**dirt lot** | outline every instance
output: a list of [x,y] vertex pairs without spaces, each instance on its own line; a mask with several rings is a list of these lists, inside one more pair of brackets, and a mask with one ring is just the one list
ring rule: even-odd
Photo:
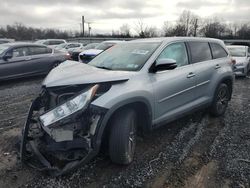
[[138,138],[138,143],[134,162],[128,166],[119,166],[112,164],[108,158],[103,156],[99,156],[90,163],[82,167],[73,173],[59,178],[52,178],[34,170],[23,166],[19,163],[17,145],[30,101],[39,93],[42,78],[29,78],[10,82],[0,83],[0,166],[0,187],[8,188],[9,187],[60,187],[187,187],[191,188],[196,187],[250,187],[250,78],[236,80],[233,97],[225,116],[220,118],[212,118],[205,111],[201,111],[174,122],[151,133],[142,138]]

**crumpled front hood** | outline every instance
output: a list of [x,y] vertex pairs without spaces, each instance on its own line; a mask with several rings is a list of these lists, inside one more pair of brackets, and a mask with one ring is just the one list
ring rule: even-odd
[[80,55],[84,55],[95,56],[102,52],[104,50],[92,49],[88,49],[90,50],[86,50],[80,53]]
[[84,84],[97,83],[113,81],[118,81],[127,80],[137,72],[123,71],[118,71],[106,70],[94,67],[89,65],[74,61],[70,61],[68,60],[66,61],[55,68],[48,74],[43,83],[44,86],[49,87],[63,86],[72,85]]

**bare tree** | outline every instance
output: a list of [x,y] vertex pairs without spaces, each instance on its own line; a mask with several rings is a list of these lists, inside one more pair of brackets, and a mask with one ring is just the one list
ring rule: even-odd
[[156,27],[150,26],[152,27],[147,27],[144,33],[145,33],[145,37],[157,37],[158,36],[158,32]]
[[173,36],[173,24],[169,23],[171,22],[165,21],[163,25],[163,29],[162,27],[163,32],[163,36],[169,37],[167,36]]
[[120,35],[126,37],[130,37],[131,36],[130,32],[130,28],[128,24],[123,24],[120,28]]
[[250,23],[246,24],[241,25],[241,26],[237,32],[238,37],[242,39],[249,39],[250,37]]
[[216,18],[212,18],[214,19],[208,19],[204,20],[204,22],[203,26],[200,31],[203,36],[216,38],[220,38],[225,35],[226,27],[226,25],[221,23],[221,21]]
[[148,28],[148,27],[144,22],[142,19],[139,19],[135,24],[135,29],[139,36],[139,37],[144,38],[146,37],[145,33]]

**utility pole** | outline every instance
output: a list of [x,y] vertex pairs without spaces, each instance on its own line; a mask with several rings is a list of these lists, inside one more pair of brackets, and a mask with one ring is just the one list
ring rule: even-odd
[[85,24],[84,16],[82,16],[82,34],[84,38],[84,22]]
[[196,17],[194,27],[194,37],[196,37],[197,33],[198,23],[198,19]]
[[89,36],[90,37],[91,28],[90,24],[92,23],[88,22],[88,24]]

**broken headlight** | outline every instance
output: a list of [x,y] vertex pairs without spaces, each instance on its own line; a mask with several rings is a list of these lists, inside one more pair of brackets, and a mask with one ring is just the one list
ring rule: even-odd
[[99,86],[100,85],[96,85],[92,87],[87,91],[76,96],[70,100],[51,110],[40,116],[40,120],[43,124],[44,126],[48,126],[64,118],[69,116],[74,113],[83,109],[84,108],[86,108],[89,103],[94,96]]

